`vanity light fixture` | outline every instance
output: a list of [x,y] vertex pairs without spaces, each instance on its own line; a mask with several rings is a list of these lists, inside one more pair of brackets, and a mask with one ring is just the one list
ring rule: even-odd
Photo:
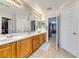
[[34,10],[33,9],[32,14],[40,18],[41,16],[42,15],[38,13],[38,12]]

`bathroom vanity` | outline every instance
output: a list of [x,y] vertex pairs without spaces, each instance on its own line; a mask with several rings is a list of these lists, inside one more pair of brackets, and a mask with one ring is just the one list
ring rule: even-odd
[[46,40],[46,32],[44,31],[40,31],[42,32],[37,32],[27,33],[23,33],[22,35],[22,33],[18,35],[14,36],[14,34],[12,38],[12,36],[10,37],[7,38],[9,39],[0,40],[0,58],[24,58],[28,57],[36,51]]

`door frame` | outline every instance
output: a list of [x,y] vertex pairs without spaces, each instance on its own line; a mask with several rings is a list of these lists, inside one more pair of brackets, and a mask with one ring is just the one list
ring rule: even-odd
[[59,15],[57,16],[56,17],[56,49],[57,51],[60,46],[60,15]]
[[[60,15],[58,16],[53,16],[56,17],[56,50],[58,50],[60,43]],[[49,18],[47,23],[48,25],[49,26]],[[48,39],[47,42],[49,41],[49,37],[46,38]],[[47,36],[49,35],[48,33]],[[49,28],[50,27],[48,27],[48,28]]]

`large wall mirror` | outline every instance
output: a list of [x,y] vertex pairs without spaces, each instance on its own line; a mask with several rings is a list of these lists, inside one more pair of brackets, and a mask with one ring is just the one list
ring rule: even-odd
[[[0,17],[0,34],[9,34],[18,33],[31,32],[36,31],[38,29],[46,28],[46,22],[44,21],[38,21],[38,18],[34,17],[30,17],[29,19],[28,15],[26,16],[20,15],[16,15],[16,18],[2,17]],[[29,14],[29,16],[30,16],[30,15]],[[33,15],[32,14],[32,16],[33,16]]]
[[16,18],[12,17],[14,18],[5,17],[1,17],[0,15],[0,34],[8,34],[21,33],[31,31],[31,22],[29,18],[27,17],[29,16],[24,16],[20,15],[22,16],[17,15]]

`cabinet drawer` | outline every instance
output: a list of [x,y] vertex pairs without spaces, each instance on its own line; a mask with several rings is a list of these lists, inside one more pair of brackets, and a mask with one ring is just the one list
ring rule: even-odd
[[17,42],[17,57],[20,58],[24,58],[29,56],[32,52],[32,38],[28,38],[24,39],[20,41]]

